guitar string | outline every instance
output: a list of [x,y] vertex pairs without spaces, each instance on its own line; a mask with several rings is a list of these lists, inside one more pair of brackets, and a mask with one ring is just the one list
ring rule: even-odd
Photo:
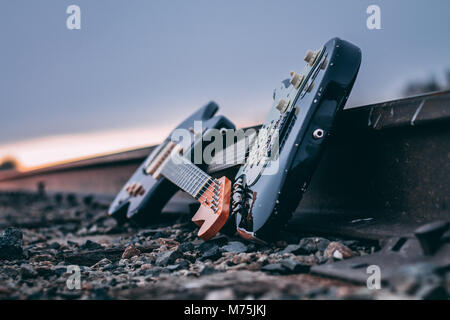
[[205,179],[209,179],[216,180],[210,176],[204,172],[204,171],[197,167],[191,162],[187,159],[183,157],[179,157],[179,158],[187,168],[189,168],[191,171],[192,172],[197,175],[197,177]]
[[[184,168],[186,168],[192,172],[200,178],[202,178],[202,176],[207,178],[207,181],[197,193],[198,194],[200,194],[197,199],[198,202],[204,203],[205,200],[208,200],[208,192],[210,196],[213,195],[217,196],[216,192],[212,191],[210,191],[210,187],[214,182],[215,186],[220,186],[220,183],[214,178],[213,178],[205,173],[200,169],[192,166],[192,163],[188,162],[188,160],[184,158],[183,158],[182,162],[183,161],[185,165]],[[171,163],[172,167],[174,165],[172,161]],[[217,207],[218,208],[219,207],[219,203],[218,202]],[[200,176],[197,174],[201,174]]]
[[[190,164],[186,158],[180,157],[180,159],[183,159],[183,173],[185,179],[187,174],[194,174],[198,178],[206,180],[208,182],[200,181],[204,184],[201,188],[196,190],[196,194],[200,194],[198,201],[208,193],[211,195],[216,195],[216,193],[209,190],[213,182],[215,186],[220,186],[216,179],[205,173],[204,171],[197,167],[189,167]],[[234,166],[239,158],[243,157],[244,161],[246,154],[250,152],[250,148],[245,148],[245,152],[239,152],[234,156],[228,156],[230,150],[228,146],[221,155],[226,155],[225,160],[223,164],[212,164],[208,167],[218,168],[230,166]],[[172,177],[172,182],[178,186],[183,185],[183,190],[187,192],[192,195],[193,191],[190,190],[191,187],[195,187],[195,185],[184,185],[186,182],[186,180],[179,180],[179,173],[177,172],[180,168],[176,167],[172,169],[166,167],[166,170],[162,169],[162,171],[171,170],[170,174],[174,174],[178,177]],[[217,159],[220,155],[216,155],[213,159]],[[231,163],[226,163],[230,160],[234,161]],[[253,137],[248,139],[253,139],[257,137]],[[233,147],[234,147],[238,144],[234,144]]]
[[[250,147],[254,142],[255,141],[251,141],[248,143],[249,147],[245,148],[245,152],[239,152],[234,156],[232,155],[230,156],[226,154],[229,153],[228,149],[229,148],[225,149],[225,155],[226,157],[223,163],[215,163],[219,160],[216,160],[221,156],[223,156],[223,151],[221,155],[216,155],[210,165],[209,165],[207,170],[209,171],[225,169],[233,166],[241,164],[242,165],[244,164],[248,156],[251,151],[251,147]],[[253,137],[252,140],[253,140],[257,137]]]
[[[181,179],[186,178],[190,170],[186,168],[182,168],[183,172],[181,178],[180,175],[180,168],[174,169],[167,167],[167,170],[163,170],[162,173],[163,175],[176,185],[192,196],[194,197],[195,195],[195,191],[192,191],[191,187],[187,185],[185,185]],[[197,191],[197,194],[206,191],[204,187],[208,187],[212,184],[209,183],[205,183],[204,186]],[[191,175],[196,173],[192,172],[191,170]]]
[[[210,186],[213,184],[216,186],[220,186],[217,180],[208,175],[204,171],[197,167],[189,167],[192,163],[184,157],[179,157],[183,161],[185,172],[184,174],[194,174],[196,177],[206,181],[205,184],[202,180],[203,185],[201,188],[196,190],[196,195],[200,194],[197,200],[200,200],[206,193],[210,193],[212,195],[216,195],[216,193],[209,190]],[[183,190],[193,195],[189,185],[185,185],[185,180],[179,180],[179,168],[175,167],[167,167],[166,170],[162,169],[162,171],[171,171],[167,174],[174,174],[175,177],[172,176],[173,183],[180,187],[183,186]],[[234,157],[232,155],[231,157],[227,155],[227,149],[224,150],[226,158],[224,163],[226,163],[233,157],[233,163],[235,163],[239,158],[243,157],[245,160],[245,155],[249,152],[249,148],[245,148],[245,152],[238,152]],[[243,139],[249,140],[253,140],[256,136],[252,137],[245,138]],[[170,163],[174,163],[171,160]],[[215,166],[221,166],[220,164]],[[236,146],[237,144],[232,145]],[[217,158],[218,156],[214,157]]]
[[[219,158],[221,156],[226,156],[224,165],[225,164],[230,160],[236,161],[239,158],[243,156],[245,157],[245,154],[249,152],[250,146],[253,142],[257,135],[251,137],[245,138],[247,141],[244,142],[244,152],[243,152],[239,150],[243,148],[239,148],[237,153],[235,154],[234,155],[234,150],[237,146],[239,142],[236,143],[226,148],[213,158],[212,163],[214,163],[214,160]],[[233,147],[233,154],[229,155],[230,151],[231,151],[230,147]],[[249,147],[245,147],[248,143]]]
[[[185,181],[189,178],[188,173],[192,178],[192,174],[193,175],[202,180],[199,182],[205,184],[205,177],[200,176],[198,172],[193,168],[188,167],[185,162],[181,165],[177,165],[170,161],[170,162],[166,163],[165,167],[162,169],[162,173],[168,175],[172,175],[171,178],[176,181],[172,181],[178,185],[182,185],[184,189],[190,189],[188,190],[184,190],[190,193],[194,193],[191,190],[189,185],[185,185]],[[208,179],[211,177],[206,177]]]
[[[254,136],[247,137],[249,138],[243,138],[249,141],[243,142],[249,145],[245,150],[243,154],[240,150],[234,155],[229,156],[228,153],[230,153],[230,147],[227,148],[218,155],[214,157],[209,167],[208,166],[208,171],[224,169],[236,165],[240,164],[244,164],[249,154],[252,150],[254,143],[257,143],[259,133]],[[218,161],[219,157],[223,157],[225,154],[225,159],[223,163],[214,163]],[[231,146],[236,148],[237,143]],[[294,91],[291,87],[290,93]],[[238,162],[238,160],[243,160],[243,162]]]
[[[244,152],[239,153],[239,152],[235,155],[228,156],[227,153],[227,148],[220,154],[221,156],[225,155],[225,160],[223,164],[218,164],[214,163],[214,159],[218,159],[219,155],[216,155],[213,159],[211,164],[214,165],[218,166],[225,165],[234,165],[237,160],[241,157],[244,157],[245,160],[245,155],[250,151],[250,147],[246,148]],[[311,75],[315,68],[314,67],[310,67],[304,80],[303,83],[306,83],[309,79]],[[294,89],[294,87],[292,87],[289,91],[289,95],[293,92],[297,91],[297,93],[294,98],[294,102],[295,100],[296,102],[298,94],[303,90],[298,89]],[[252,140],[257,139],[258,135],[258,133],[253,136],[245,137],[244,139]],[[232,145],[233,147],[237,146],[238,142]],[[231,159],[234,163],[228,163]],[[251,142],[248,144],[250,145],[253,143]]]
[[[226,148],[221,154],[221,156],[225,155],[225,160],[223,164],[214,164],[214,159],[216,159],[220,156],[214,156],[212,164],[208,167],[218,168],[230,166],[234,166],[236,164],[240,164],[236,161],[241,158],[245,161],[247,154],[251,151],[250,146],[255,142],[251,141],[253,142],[249,142],[249,147],[244,149],[246,151],[238,153],[234,156],[233,155],[229,156]],[[203,196],[204,192],[209,190],[209,188],[213,183],[218,186],[217,180],[208,175],[198,168],[197,167],[198,171],[185,166],[189,174],[189,170],[199,178],[201,179],[202,177],[207,179],[206,182],[201,189],[197,191],[197,195],[202,191],[203,191],[199,198],[199,199]],[[306,78],[308,81],[310,76],[311,72],[314,68],[310,68],[310,69]],[[257,133],[255,137],[248,137],[249,140],[257,139],[258,135]],[[291,87],[290,93],[295,90]],[[232,159],[233,163],[227,163]],[[237,143],[232,146],[234,147],[237,146]],[[206,190],[204,190],[206,185],[207,185]],[[190,186],[187,184],[186,188]],[[200,176],[197,174],[200,173]],[[187,190],[184,191],[188,192]],[[211,193],[215,194],[214,192]]]
[[[243,156],[244,161],[245,160],[245,156],[249,151],[250,153],[251,146],[252,144],[256,142],[257,141],[251,141],[250,143],[249,141],[249,146],[243,154],[242,153],[238,153],[234,156],[228,157],[226,153],[228,148],[223,151],[225,151],[225,155],[226,157],[224,163],[218,164],[212,164],[213,167],[218,168],[230,166],[237,164],[236,162],[239,158]],[[301,92],[300,88],[295,90],[293,86],[289,91],[288,95],[289,95],[293,92],[297,91],[297,93],[294,98],[294,101],[297,101],[298,96]],[[311,74],[314,69],[313,67],[310,67],[304,82],[302,83],[306,83],[309,79]],[[257,133],[256,136],[248,137],[249,140],[259,139],[258,138],[259,133]],[[231,159],[234,163],[228,163]],[[213,162],[216,158],[218,157],[214,157]],[[238,145],[237,144],[237,143],[233,145],[234,146]]]
[[[183,169],[188,174],[194,174],[198,178],[203,180],[199,183],[203,183],[203,186],[197,190],[196,194],[200,194],[199,199],[207,192],[213,195],[217,194],[215,192],[209,191],[209,187],[214,183],[215,186],[220,186],[216,179],[213,178],[205,173],[200,169],[196,167],[190,167],[191,163],[188,163],[187,160],[183,160],[184,164]],[[162,170],[162,173],[166,172],[167,175],[173,174],[171,175],[179,176],[179,170],[178,166],[171,161],[170,161],[165,164],[165,166]],[[192,195],[193,191],[187,190],[189,186],[184,186],[182,189]],[[179,181],[171,181],[176,185],[181,187]],[[172,176],[170,180],[178,180]]]
[[[201,201],[204,196],[206,200],[207,199],[207,195],[211,196],[213,195],[217,195],[216,192],[212,191],[209,190],[213,183],[217,185],[218,185],[214,178],[212,178],[206,182],[197,192],[196,195],[199,195],[197,201]],[[173,178],[168,180],[170,180],[175,184],[180,187],[185,191],[189,193],[191,196],[195,197],[193,192],[184,187],[181,187],[178,182],[174,181],[173,177],[169,177],[165,176],[168,178]],[[174,173],[176,171],[172,169],[171,169],[170,173]],[[202,177],[196,176],[200,178]],[[196,174],[195,171],[194,174]],[[176,172],[175,175],[177,175]]]

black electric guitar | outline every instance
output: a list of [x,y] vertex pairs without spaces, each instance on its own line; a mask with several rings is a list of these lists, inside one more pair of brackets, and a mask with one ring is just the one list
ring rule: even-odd
[[[208,137],[214,129],[224,131],[228,129],[234,129],[234,125],[226,118],[222,116],[214,116],[218,109],[217,103],[211,102],[200,109],[185,120],[153,151],[131,177],[118,194],[109,207],[108,214],[116,217],[120,222],[129,218],[140,224],[146,225],[154,221],[170,198],[181,188],[203,204],[209,208],[200,210],[200,214],[214,213],[215,223],[220,223],[228,218],[229,205],[223,206],[224,200],[220,201],[226,192],[230,192],[231,182],[225,178],[218,180],[209,177],[192,162],[195,152],[202,151],[212,137]],[[203,161],[197,165],[203,167]],[[194,131],[200,126],[199,132]]]
[[302,73],[291,72],[291,79],[284,80],[275,91],[273,106],[251,149],[246,163],[240,168],[233,185],[231,211],[235,217],[237,232],[245,239],[267,242],[275,238],[278,231],[287,221],[299,202],[309,183],[324,147],[325,142],[333,127],[336,117],[343,108],[350,93],[361,63],[361,52],[359,48],[345,41],[335,38],[326,43],[320,50],[307,52],[305,59],[307,65]]

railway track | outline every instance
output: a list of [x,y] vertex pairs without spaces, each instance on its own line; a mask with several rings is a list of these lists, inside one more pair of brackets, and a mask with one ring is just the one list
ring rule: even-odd
[[[416,227],[426,222],[449,218],[450,164],[450,91],[441,92],[365,106],[345,110],[338,124],[336,131],[312,181],[310,187],[296,211],[289,227],[293,230],[308,232],[331,233],[346,236],[376,239],[387,238],[401,234],[410,236]],[[0,175],[0,191],[43,191],[55,193],[93,194],[108,201],[116,194],[132,173],[154,147],[145,148],[82,160],[27,172],[7,173]],[[188,212],[190,200],[180,192],[165,210],[169,212]],[[232,177],[237,168],[230,167],[225,173]],[[215,170],[211,168],[210,173],[224,174]]]

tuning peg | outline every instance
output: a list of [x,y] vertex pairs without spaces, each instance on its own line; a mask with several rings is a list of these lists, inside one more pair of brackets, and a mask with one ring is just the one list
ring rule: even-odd
[[299,74],[292,71],[291,72],[291,78],[290,83],[297,89],[299,88],[305,77],[304,75]]
[[308,64],[308,65],[312,67],[314,64],[315,60],[316,60],[319,53],[319,51],[308,50],[306,54],[304,59]]
[[284,99],[280,99],[280,100],[277,105],[276,108],[277,109],[282,113],[284,113],[288,107],[290,102],[291,101],[287,101]]
[[240,202],[242,199],[242,195],[237,193],[233,194],[233,201],[238,202]]
[[235,188],[234,192],[235,194],[238,193],[242,193],[243,191],[244,190],[240,187],[236,187],[238,188]]
[[241,210],[242,206],[239,204],[231,210],[233,211],[231,212],[235,213]]

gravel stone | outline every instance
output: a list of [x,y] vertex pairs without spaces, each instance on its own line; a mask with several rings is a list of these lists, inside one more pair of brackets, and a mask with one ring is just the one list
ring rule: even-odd
[[281,274],[285,273],[285,267],[280,263],[275,263],[273,264],[269,264],[261,268],[262,271],[265,271],[271,273],[276,273]]
[[303,251],[300,245],[290,244],[285,249],[280,252],[282,254],[286,254],[290,253],[295,254],[301,254]]
[[307,255],[316,253],[318,251],[325,251],[328,246],[330,243],[330,241],[324,238],[316,237],[307,237],[309,238],[304,238],[300,240],[299,245],[300,246],[299,251],[297,254],[302,254]]
[[139,256],[141,253],[142,252],[133,245],[129,245],[124,251],[122,255],[122,259],[129,259],[135,256]]
[[331,242],[328,246],[324,252],[324,256],[328,258],[335,258],[340,260],[350,258],[356,255],[355,254],[350,248],[339,242]]
[[33,279],[37,277],[38,277],[38,273],[31,265],[27,264],[23,264],[20,268],[20,273],[22,278],[25,279]]
[[200,259],[201,260],[207,260],[205,259],[215,260],[221,257],[221,253],[218,246],[214,244],[214,245],[210,247],[207,251],[204,252]]
[[80,249],[87,250],[103,249],[103,246],[100,244],[90,240],[87,240],[84,244],[80,246]]
[[248,249],[248,247],[244,244],[242,242],[232,241],[227,244],[228,245],[222,246],[221,250],[225,252],[240,253],[246,252]]
[[171,251],[166,251],[159,254],[158,254],[155,265],[156,264],[158,266],[166,266],[174,262],[175,262],[176,259],[182,257],[182,255],[181,251],[177,250],[173,250]]

